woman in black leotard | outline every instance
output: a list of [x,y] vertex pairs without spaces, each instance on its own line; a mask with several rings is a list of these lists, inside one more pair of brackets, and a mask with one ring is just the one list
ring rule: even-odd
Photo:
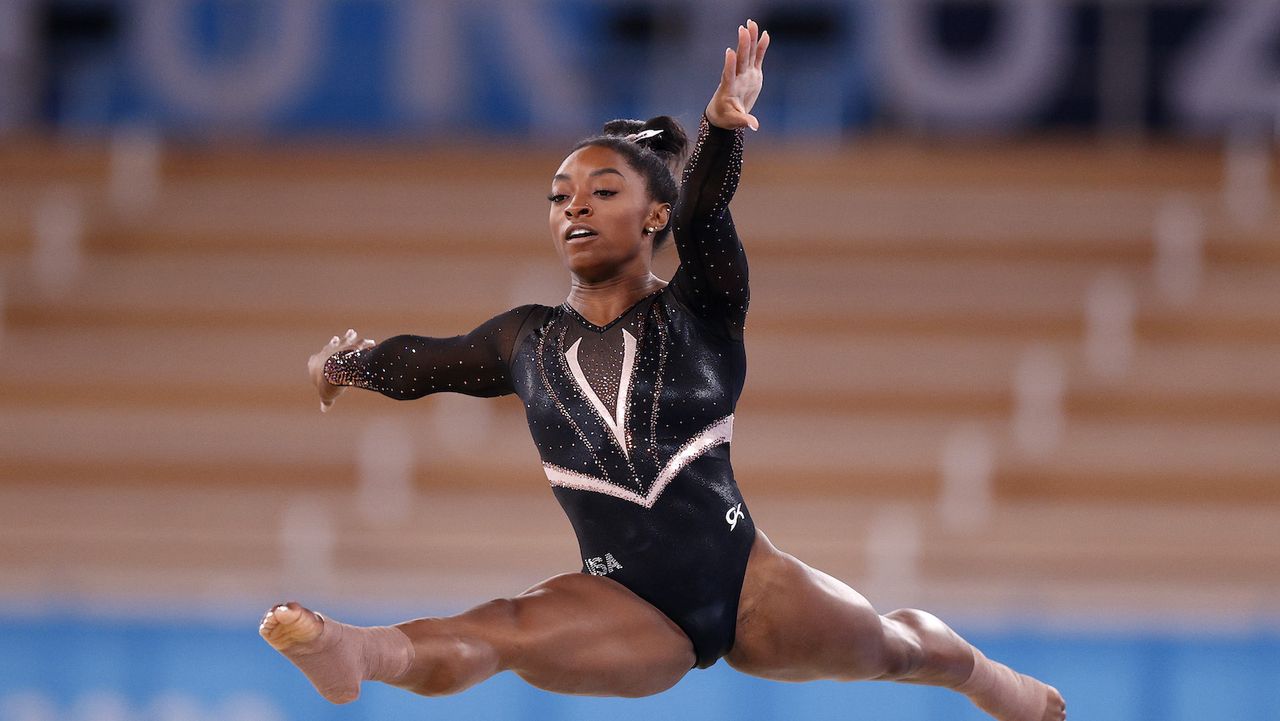
[[[576,531],[583,560],[581,572],[554,577],[516,597],[489,602],[456,617],[423,619],[380,629],[347,626],[290,603],[269,610],[261,625],[262,636],[299,666],[330,701],[355,699],[362,680],[380,680],[427,696],[457,692],[502,670],[513,670],[535,686],[564,693],[636,696],[670,688],[693,666],[708,667],[722,657],[746,673],[782,680],[881,679],[955,687],[998,719],[1037,721],[1065,718],[1061,697],[1052,688],[988,660],[933,616],[910,609],[879,616],[855,590],[781,552],[756,528],[734,480],[729,458],[734,409],[745,378],[744,326],[749,298],[748,268],[728,208],[740,174],[744,127],[759,127],[750,111],[760,90],[767,39],[751,21],[739,29],[738,47],[727,51],[720,85],[708,106],[679,192],[669,169],[684,151],[686,137],[673,119],[614,123],[573,150],[551,179],[549,229],[573,282],[567,301],[558,307],[523,306],[493,318],[468,335],[442,339],[403,334],[377,344],[349,332],[311,358],[310,369],[326,410],[346,386],[358,386],[402,400],[448,390],[476,396],[519,395],[549,483]],[[669,284],[650,273],[653,250],[670,231],[681,262]]]

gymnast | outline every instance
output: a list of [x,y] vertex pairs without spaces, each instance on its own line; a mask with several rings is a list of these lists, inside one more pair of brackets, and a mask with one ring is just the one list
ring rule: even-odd
[[[987,658],[936,617],[910,608],[881,615],[855,590],[780,550],[756,527],[734,479],[729,454],[735,407],[745,379],[744,327],[749,297],[748,268],[728,207],[740,175],[745,128],[759,129],[751,110],[760,91],[769,36],[750,21],[738,28],[737,49],[727,49],[719,85],[708,105],[679,187],[672,173],[686,150],[687,137],[672,117],[610,122],[601,134],[579,142],[551,178],[549,225],[552,240],[571,278],[567,301],[556,307],[528,305],[503,313],[464,336],[441,339],[402,334],[377,344],[350,330],[310,358],[309,369],[325,411],[349,385],[405,400],[445,391],[483,397],[515,394],[520,398],[547,477],[577,536],[583,559],[582,571],[555,576],[514,597],[489,601],[456,616],[413,620],[382,628],[349,626],[290,602],[270,608],[259,625],[262,638],[301,669],[327,700],[342,704],[358,698],[361,681],[378,681],[426,696],[453,694],[507,669],[536,687],[564,694],[635,697],[668,690],[693,667],[706,668],[722,657],[740,672],[774,680],[885,680],[953,688],[1000,721],[1064,720],[1065,702],[1054,688]],[[672,235],[681,261],[669,283],[651,273],[652,253]]]

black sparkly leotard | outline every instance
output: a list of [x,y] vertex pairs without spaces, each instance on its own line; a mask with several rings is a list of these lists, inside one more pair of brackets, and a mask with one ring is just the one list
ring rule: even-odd
[[524,401],[529,427],[554,492],[576,531],[586,572],[616,580],[666,614],[691,637],[699,667],[710,666],[733,646],[739,596],[755,530],[732,473],[729,456],[735,406],[745,381],[744,325],[749,297],[746,260],[728,209],[741,169],[742,132],[717,129],[703,121],[694,153],[687,166],[672,228],[681,264],[668,286],[639,301],[606,327],[592,324],[570,307],[523,306],[493,318],[468,335],[451,338],[396,336],[370,349],[335,354],[324,367],[330,383],[368,388],[398,399],[412,399],[443,390],[484,397],[515,393]]

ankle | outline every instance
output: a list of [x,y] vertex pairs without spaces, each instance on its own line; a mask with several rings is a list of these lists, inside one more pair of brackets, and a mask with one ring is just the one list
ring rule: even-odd
[[973,658],[973,664],[972,669],[967,678],[954,688],[958,691],[967,695],[986,692],[996,681],[996,676],[992,662],[979,650],[971,647]]
[[363,679],[393,684],[402,682],[411,669],[416,654],[411,640],[398,628],[389,626],[359,627],[360,654],[364,667]]

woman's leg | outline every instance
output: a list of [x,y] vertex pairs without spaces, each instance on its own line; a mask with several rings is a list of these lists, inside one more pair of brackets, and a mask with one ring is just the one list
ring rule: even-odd
[[259,629],[264,639],[303,670],[323,696],[338,704],[357,698],[361,680],[377,680],[428,696],[457,693],[499,672],[510,669],[534,686],[559,693],[616,696],[645,696],[670,688],[693,666],[695,656],[688,637],[662,613],[613,580],[573,572],[554,577],[513,598],[491,601],[454,617],[421,619],[387,627],[361,628],[338,623],[292,603],[271,609]]
[[925,612],[907,609],[880,616],[865,599],[845,584],[776,549],[759,531],[749,561],[740,603],[735,644],[727,659],[732,667],[750,674],[783,681],[830,680],[886,680],[948,687],[966,693],[974,703],[1000,721],[1057,721],[1066,717],[1061,696],[1049,686],[990,661],[937,618]]

